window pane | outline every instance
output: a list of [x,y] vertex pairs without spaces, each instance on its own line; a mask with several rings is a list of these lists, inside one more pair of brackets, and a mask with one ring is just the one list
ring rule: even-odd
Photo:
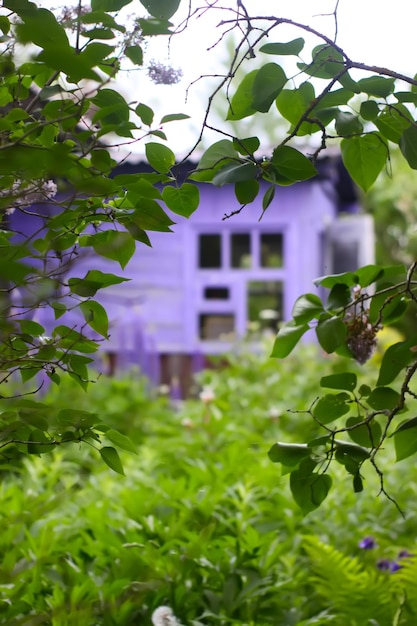
[[204,290],[204,298],[208,300],[229,300],[229,289],[226,287],[220,287],[214,286],[216,287],[206,287]]
[[231,234],[231,268],[250,268],[251,266],[250,234],[242,234]]
[[199,268],[221,268],[221,236],[218,234],[201,234],[199,237]]
[[260,253],[261,257],[260,262],[260,266],[266,268],[275,268],[283,266],[283,235],[280,233],[262,233],[260,236]]
[[283,319],[283,284],[279,281],[249,281],[247,285],[247,290],[248,322],[258,322],[262,328],[269,328],[276,330],[279,321]]
[[235,329],[235,320],[233,314],[224,314],[211,313],[207,314],[200,314],[199,319],[199,333],[200,339],[207,340],[231,340],[233,337]]

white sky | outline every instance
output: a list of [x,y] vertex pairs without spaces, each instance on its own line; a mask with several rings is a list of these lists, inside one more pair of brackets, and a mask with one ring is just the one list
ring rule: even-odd
[[[167,124],[164,129],[168,136],[168,145],[180,153],[185,154],[197,138],[208,95],[217,83],[213,79],[200,81],[190,88],[186,105],[186,88],[202,74],[223,73],[228,54],[222,42],[213,50],[207,51],[220,37],[218,22],[226,17],[228,12],[212,9],[197,21],[193,21],[185,32],[173,39],[168,51],[168,38],[156,37],[148,46],[146,58],[168,63],[183,70],[183,78],[180,83],[171,86],[155,85],[149,80],[144,69],[131,72],[120,81],[120,90],[129,101],[141,101],[154,108],[158,119],[168,113],[187,113],[194,119]],[[410,0],[339,0],[338,13],[338,43],[352,60],[386,67],[403,73],[412,75],[417,72],[417,63],[415,59],[415,26],[417,22],[417,3]],[[337,0],[246,0],[245,5],[249,14],[290,18],[308,25],[332,38],[334,34],[334,19],[331,15]],[[307,39],[304,33],[280,25],[270,40],[283,42],[301,36]],[[138,0],[124,9],[128,15],[137,14],[145,17],[146,11]],[[49,8],[64,4],[64,0],[41,0],[40,4]],[[183,8],[171,19],[176,25],[188,5],[188,0],[182,0]],[[236,0],[219,0],[219,5],[228,8],[236,6]],[[191,0],[194,7],[205,5],[204,0]],[[276,61],[277,57],[264,55],[265,62]],[[144,145],[142,141],[133,151],[143,152]],[[254,66],[247,65],[248,71],[261,64],[257,59]],[[75,0],[67,0],[66,4],[73,5]],[[313,46],[321,42],[314,40]],[[311,51],[306,45],[305,51]]]

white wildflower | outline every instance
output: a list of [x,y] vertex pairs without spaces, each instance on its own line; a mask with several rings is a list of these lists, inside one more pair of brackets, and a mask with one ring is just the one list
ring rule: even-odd
[[171,608],[166,606],[159,606],[153,613],[151,618],[153,626],[181,626],[174,614]]
[[210,387],[205,385],[199,395],[200,400],[204,403],[207,404],[215,400],[215,395],[214,390]]

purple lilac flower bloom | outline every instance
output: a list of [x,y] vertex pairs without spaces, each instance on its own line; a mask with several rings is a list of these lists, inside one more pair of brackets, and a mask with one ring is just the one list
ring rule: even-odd
[[170,66],[155,61],[151,61],[148,68],[148,74],[152,81],[156,84],[161,84],[170,85],[178,83],[181,80],[183,73],[181,69],[176,69]]
[[375,548],[377,544],[374,538],[370,536],[367,536],[361,540],[359,544],[359,548],[367,550],[370,550]]

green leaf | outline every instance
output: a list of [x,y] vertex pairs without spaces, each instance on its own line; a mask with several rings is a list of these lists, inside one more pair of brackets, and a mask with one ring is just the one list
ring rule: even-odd
[[396,461],[400,461],[416,453],[417,451],[417,417],[415,417],[402,423],[393,434],[396,453]]
[[135,242],[129,233],[118,231],[109,230],[89,236],[82,240],[82,245],[92,246],[95,252],[101,256],[118,262],[123,270],[134,254],[136,247]]
[[304,46],[305,42],[303,38],[297,38],[285,43],[269,43],[264,45],[260,48],[260,52],[273,55],[298,55],[302,50]]
[[361,103],[360,110],[360,114],[362,118],[368,121],[373,121],[378,116],[379,112],[379,107],[376,101],[372,100],[368,100]]
[[218,170],[214,176],[212,181],[215,186],[220,187],[230,183],[242,182],[255,179],[257,175],[258,170],[255,164],[251,162],[241,163],[243,162],[238,162],[234,163],[228,163]]
[[181,187],[165,186],[162,192],[162,197],[169,208],[176,214],[189,218],[198,207],[200,199],[199,190],[197,186],[189,183],[184,183]]
[[174,224],[172,220],[155,200],[146,198],[135,198],[135,194],[132,194],[132,200],[139,207],[131,214],[130,214],[126,223],[124,219],[120,218],[119,221],[127,226],[128,222],[135,222],[142,230],[151,230],[159,232],[172,232],[170,226]]
[[264,213],[266,210],[270,205],[274,198],[276,189],[274,184],[272,186],[267,189],[262,199],[262,207]]
[[371,265],[364,266],[358,269],[355,273],[358,278],[358,284],[365,288],[377,280],[382,276],[384,272],[384,268],[381,266],[375,265],[369,264]]
[[[20,17],[23,22],[16,24],[16,31],[18,40],[23,43],[33,43],[43,49],[51,48],[58,49],[69,49],[69,43],[67,35],[64,28],[59,24],[52,12],[44,8],[39,8],[31,2],[31,4],[15,2],[10,2],[10,9]],[[9,3],[3,3],[7,7]]]
[[380,367],[379,376],[377,382],[377,386],[384,386],[390,383],[408,366],[411,361],[415,359],[415,353],[411,351],[417,345],[417,338],[412,338],[414,339],[396,343],[390,346],[384,353]]
[[352,298],[350,288],[345,284],[341,283],[337,283],[332,287],[328,297],[326,305],[326,309],[331,310],[335,310],[346,307],[350,302]]
[[382,429],[378,422],[374,419],[366,424],[357,425],[364,420],[360,417],[349,417],[346,422],[346,426],[352,429],[346,434],[357,444],[366,448],[374,448],[379,444],[382,434]]
[[92,102],[97,109],[94,114],[92,120],[95,123],[100,122],[104,125],[112,127],[128,121],[130,116],[130,112],[129,107],[126,101],[120,93],[112,89],[100,89],[94,98],[92,98]]
[[80,33],[83,37],[89,38],[91,40],[95,40],[99,39],[106,40],[114,39],[115,35],[111,29],[102,27],[98,27],[96,28],[92,28],[89,30],[85,30]]
[[327,424],[339,418],[349,412],[351,407],[351,396],[344,392],[336,394],[328,394],[319,398],[313,409],[313,416],[323,424]]
[[397,99],[399,102],[404,103],[412,103],[417,106],[417,94],[411,91],[398,91],[393,94]]
[[291,123],[291,132],[297,127],[297,136],[301,136],[311,134],[320,130],[320,126],[310,121],[306,121],[299,125],[300,120],[315,102],[315,92],[312,84],[306,82],[301,84],[299,88],[295,90],[291,89],[283,89],[276,99],[275,103],[278,110],[283,117]]
[[392,142],[399,144],[404,131],[409,128],[412,122],[412,118],[406,106],[399,104],[395,107],[391,105],[385,108],[374,121],[375,124],[382,135]]
[[323,276],[313,281],[316,286],[320,285],[328,289],[330,289],[337,284],[343,284],[351,287],[358,284],[359,279],[356,273],[350,272],[345,272],[345,273]]
[[336,120],[335,125],[336,131],[339,136],[344,137],[354,135],[360,135],[363,131],[363,126],[358,116],[354,115],[350,112],[338,111],[336,114]]
[[256,109],[253,104],[253,86],[259,70],[251,70],[243,79],[239,85],[233,97],[232,97],[226,119],[229,120],[239,120],[256,113]]
[[343,70],[344,66],[344,58],[339,50],[328,44],[324,44],[315,47],[312,52],[312,63],[309,65],[302,63],[297,64],[300,69],[307,74],[314,77],[326,79],[333,78]]
[[55,320],[59,319],[62,315],[66,313],[67,309],[67,306],[59,302],[52,302],[52,304],[51,305],[54,311],[54,316]]
[[307,444],[292,444],[277,442],[269,449],[268,455],[270,460],[275,463],[281,463],[287,467],[291,467],[297,465],[304,458],[311,455],[311,448],[309,448]]
[[[304,155],[299,151],[289,146],[280,145],[273,152],[271,163],[278,174],[278,176],[282,176],[292,182],[297,182],[309,179],[313,177],[318,173],[312,162]],[[278,184],[281,182],[277,179]]]
[[141,4],[146,8],[151,15],[157,18],[164,19],[169,19],[175,14],[178,9],[180,4],[180,0],[140,0]]
[[343,344],[346,338],[346,326],[342,320],[337,316],[332,317],[319,320],[316,330],[316,334],[321,347],[328,353],[334,352],[337,348]]
[[106,150],[96,149],[91,152],[91,162],[94,167],[99,170],[103,172],[108,173],[115,166],[115,162],[111,158],[110,153]]
[[363,480],[359,472],[359,470],[354,476],[353,481],[353,485],[354,493],[358,493],[362,492],[364,488],[363,485]]
[[20,327],[20,331],[23,333],[34,336],[42,336],[45,332],[45,328],[38,323],[30,320],[16,320]]
[[361,446],[354,444],[339,441],[335,441],[336,452],[340,452],[342,454],[346,456],[347,455],[351,458],[357,462],[361,462],[369,458],[370,454],[368,450]]
[[98,450],[104,462],[114,471],[122,475],[125,475],[123,467],[118,453],[115,448],[106,446]]
[[359,396],[362,397],[368,397],[370,394],[372,390],[368,385],[364,384],[363,384],[359,387],[358,392]]
[[163,116],[160,122],[160,124],[168,123],[168,122],[181,120],[190,119],[190,116],[185,114],[179,113],[177,114],[170,114]]
[[31,432],[29,439],[30,442],[27,447],[28,454],[44,454],[49,452],[56,447],[56,444],[52,443],[50,438],[46,435],[44,431],[36,428]]
[[57,416],[59,422],[67,427],[69,426],[78,429],[85,431],[88,430],[96,424],[98,420],[98,416],[94,413],[77,409],[69,409],[61,409]]
[[80,304],[80,309],[86,321],[90,327],[101,335],[107,338],[108,332],[108,319],[106,311],[102,305],[95,301],[89,300]]
[[335,107],[339,107],[340,105],[345,104],[352,98],[354,94],[351,90],[344,88],[333,90],[318,97],[318,102],[313,110],[313,114],[314,113],[323,109],[327,109]]
[[139,103],[136,108],[135,112],[145,125],[151,126],[152,123],[154,118],[154,112],[150,107],[145,104],[141,103]]
[[125,54],[134,65],[141,66],[143,65],[143,52],[142,48],[138,45],[135,45],[131,46],[127,46],[125,49]]
[[252,202],[257,196],[259,192],[260,186],[257,180],[251,179],[253,180],[242,181],[235,183],[235,195],[239,203],[243,204],[247,204]]
[[114,12],[118,11],[131,2],[131,0],[91,0],[91,7],[92,11]]
[[402,134],[400,141],[400,149],[403,155],[412,169],[417,169],[417,126],[413,124],[406,129]]
[[89,270],[83,279],[79,278],[70,278],[68,281],[68,285],[70,286],[72,293],[85,297],[94,296],[98,289],[124,282],[130,279],[122,278],[110,273],[104,273],[98,270]]
[[357,378],[356,374],[349,372],[343,372],[322,377],[320,381],[320,386],[322,387],[349,391],[353,391],[357,384]]
[[326,474],[321,474],[313,473],[305,475],[302,470],[297,469],[290,474],[290,488],[295,501],[305,515],[318,508],[328,495],[332,485],[332,480],[330,476]]
[[388,154],[384,140],[376,133],[370,133],[365,135],[342,140],[341,145],[342,158],[345,166],[354,181],[366,192],[373,184],[382,170],[386,162]]
[[321,299],[315,294],[308,293],[299,297],[294,304],[292,311],[292,316],[297,324],[304,324],[319,316],[323,311],[323,305]]
[[278,358],[284,358],[289,355],[303,335],[309,330],[308,324],[297,325],[293,320],[282,325],[275,340],[271,354],[271,357]]
[[281,91],[287,81],[287,78],[282,68],[278,65],[274,63],[268,63],[259,69],[254,79],[252,86],[252,107],[261,112],[268,112],[275,99]]
[[360,89],[360,91],[375,96],[384,98],[391,94],[394,90],[395,84],[395,80],[391,78],[388,78],[380,76],[371,76],[371,77],[360,79],[362,80],[357,81],[357,85]]
[[394,324],[396,322],[401,319],[408,308],[408,300],[402,295],[398,295],[390,301],[385,301],[382,312],[382,322],[386,325]]
[[400,394],[396,391],[388,387],[378,387],[373,389],[367,400],[368,405],[373,409],[377,411],[382,410],[390,410],[394,408],[399,404],[400,400]]
[[249,137],[242,139],[236,139],[238,138],[233,139],[233,146],[237,152],[243,155],[247,156],[251,156],[259,149],[260,145],[260,141],[258,137]]
[[131,452],[135,454],[138,454],[137,446],[126,436],[113,429],[108,429],[105,433],[106,438],[110,440],[114,444],[120,448],[127,451]]
[[5,16],[0,16],[0,29],[4,35],[7,35],[10,29],[10,23],[9,19]]
[[145,147],[146,156],[150,165],[157,171],[163,173],[169,173],[172,168],[175,164],[175,155],[171,149],[162,144],[154,142],[148,142]]
[[230,159],[235,160],[239,160],[239,155],[230,140],[221,140],[213,144],[205,151],[199,163],[197,170],[191,174],[189,178],[199,181],[211,181],[216,171],[226,164]]

